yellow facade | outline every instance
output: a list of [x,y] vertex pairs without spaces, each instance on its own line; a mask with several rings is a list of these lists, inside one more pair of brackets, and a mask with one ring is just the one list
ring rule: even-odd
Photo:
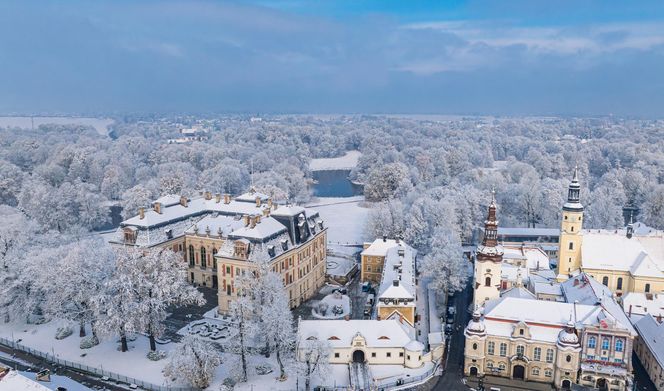
[[379,320],[388,319],[392,314],[396,313],[401,315],[405,321],[407,321],[412,327],[415,323],[415,306],[388,305],[379,302],[377,306],[377,316]]
[[[324,285],[326,270],[326,238],[327,231],[323,230],[312,239],[301,245],[293,248],[276,257],[269,262],[273,271],[281,275],[287,292],[289,296],[289,303],[291,308],[295,308],[315,294]],[[231,303],[237,295],[234,285],[234,279],[239,276],[257,270],[256,264],[248,261],[242,257],[224,257],[218,256],[217,261],[219,268],[218,300],[219,304],[218,313],[227,313]]]
[[197,285],[215,288],[218,286],[217,271],[217,261],[214,256],[223,243],[225,239],[218,237],[212,237],[204,235],[197,235],[187,234],[185,237],[185,261],[189,266],[187,279],[192,283]]
[[361,282],[370,282],[373,284],[379,284],[381,280],[385,260],[385,256],[373,256],[361,255],[361,263],[362,267],[361,274]]
[[559,257],[557,273],[559,282],[565,281],[573,273],[581,269],[581,252],[582,240],[583,212],[571,211],[563,211],[561,227],[561,231],[559,239],[559,249],[558,253]]

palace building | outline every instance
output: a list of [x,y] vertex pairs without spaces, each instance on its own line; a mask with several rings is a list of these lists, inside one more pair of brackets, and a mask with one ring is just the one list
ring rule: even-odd
[[192,283],[218,289],[219,313],[227,312],[230,303],[236,295],[234,280],[237,276],[256,270],[259,262],[267,262],[272,269],[281,275],[289,297],[290,307],[294,308],[315,294],[324,283],[326,268],[326,240],[327,230],[317,212],[299,206],[289,205],[277,205],[268,196],[252,190],[234,198],[227,194],[202,193],[200,197],[190,199],[184,196],[168,195],[154,201],[150,210],[140,209],[138,215],[123,221],[111,240],[111,244],[146,248],[155,247],[169,248],[181,254],[188,265],[188,278]]
[[639,223],[630,223],[625,229],[583,229],[584,210],[580,200],[580,186],[576,169],[568,191],[568,198],[564,205],[559,243],[559,257],[557,273],[557,281],[563,281],[583,271],[610,288],[618,296],[631,292],[650,293],[664,293],[664,231],[655,230]]

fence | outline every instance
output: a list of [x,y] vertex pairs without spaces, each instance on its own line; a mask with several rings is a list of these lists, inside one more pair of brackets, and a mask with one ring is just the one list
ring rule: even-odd
[[10,340],[0,337],[0,344],[5,346],[43,359],[49,362],[77,371],[98,376],[102,378],[106,377],[122,383],[130,384],[134,384],[139,387],[152,391],[194,391],[198,389],[190,387],[177,387],[157,385],[113,372],[58,358],[51,354],[39,351]]
[[[420,375],[402,378],[387,382],[382,383],[380,382],[374,382],[371,386],[370,390],[380,390],[378,391],[393,389],[398,387],[398,389],[404,388],[410,384],[423,382],[431,378],[439,369],[439,365],[437,363],[435,366],[426,372]],[[344,386],[323,386],[315,387],[314,390],[327,391],[348,390],[353,389],[351,384],[351,388]]]

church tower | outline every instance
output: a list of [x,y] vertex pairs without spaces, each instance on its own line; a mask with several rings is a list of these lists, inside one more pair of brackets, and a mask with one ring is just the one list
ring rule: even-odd
[[492,191],[492,200],[489,206],[488,216],[485,225],[484,235],[482,244],[477,247],[474,271],[474,299],[473,303],[475,308],[482,307],[487,300],[499,298],[500,294],[501,276],[501,270],[503,255],[503,250],[502,246],[498,244],[498,222],[496,218],[495,192]]
[[567,280],[569,276],[580,270],[581,266],[581,256],[583,212],[583,207],[580,201],[580,185],[578,179],[578,168],[575,168],[574,175],[568,189],[568,198],[563,207],[561,230],[559,240],[557,279],[560,282]]

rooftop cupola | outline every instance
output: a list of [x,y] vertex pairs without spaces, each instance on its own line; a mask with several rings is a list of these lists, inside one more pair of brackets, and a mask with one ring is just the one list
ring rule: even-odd
[[481,337],[486,336],[486,327],[480,313],[478,309],[474,309],[476,310],[473,312],[471,321],[468,324],[465,331],[466,336],[477,336]]
[[562,208],[567,211],[578,212],[583,212],[583,207],[580,201],[580,184],[578,178],[578,166],[575,166],[574,172],[572,180],[568,188],[568,194],[567,201]]
[[626,237],[629,239],[631,239],[633,235],[634,231],[633,217],[633,213],[630,213],[630,220],[628,226],[627,224],[626,233]]

